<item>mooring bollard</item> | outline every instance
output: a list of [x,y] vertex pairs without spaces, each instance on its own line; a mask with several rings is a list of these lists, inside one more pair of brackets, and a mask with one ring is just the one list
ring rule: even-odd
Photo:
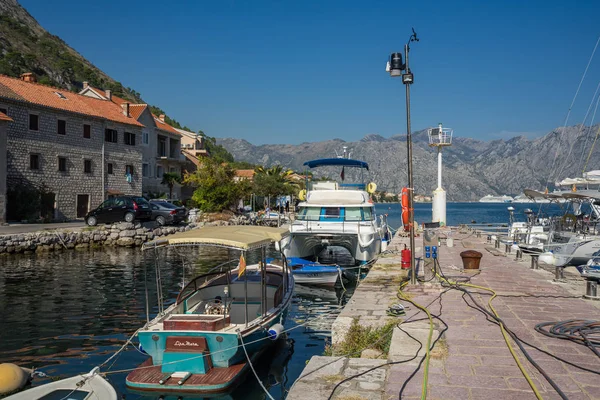
[[555,269],[555,281],[560,281],[564,280],[564,271],[563,267],[559,266],[556,266]]
[[538,261],[539,255],[531,255],[531,269],[539,269],[539,265]]
[[481,238],[481,231],[477,231],[477,238]]
[[519,260],[523,258],[523,256],[522,249],[521,251],[520,249],[516,251],[516,256],[515,260]]
[[492,241],[491,236],[491,235],[487,235],[487,243],[491,243],[491,239]]
[[590,278],[586,279],[586,294],[583,296],[586,298],[596,300],[600,300],[600,297],[598,297],[598,289],[597,291],[598,281]]
[[497,239],[495,241],[495,248],[498,248],[499,250],[500,246],[500,241],[501,240]]

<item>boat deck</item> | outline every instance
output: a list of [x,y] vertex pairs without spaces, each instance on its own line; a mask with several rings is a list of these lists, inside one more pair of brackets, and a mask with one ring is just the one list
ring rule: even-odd
[[177,378],[169,378],[162,386],[159,382],[170,375],[162,372],[161,367],[152,365],[152,360],[148,359],[135,370],[130,373],[127,377],[127,385],[139,390],[164,391],[197,392],[218,392],[227,390],[239,377],[246,367],[248,363],[242,363],[226,368],[221,368],[215,367],[210,369],[207,374],[193,374],[180,386]]

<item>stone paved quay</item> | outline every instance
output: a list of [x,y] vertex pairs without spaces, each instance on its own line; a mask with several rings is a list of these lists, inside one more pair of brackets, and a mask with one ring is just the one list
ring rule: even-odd
[[[540,269],[531,270],[529,257],[515,261],[515,255],[494,250],[494,245],[485,243],[485,235],[478,239],[473,232],[463,234],[454,231],[454,247],[440,246],[439,261],[445,275],[449,277],[469,276],[473,284],[492,288],[499,294],[492,304],[508,327],[522,339],[550,353],[589,369],[600,372],[600,359],[585,347],[568,341],[547,337],[533,330],[536,323],[572,319],[600,319],[600,302],[579,298],[586,291],[584,282],[572,267],[565,270],[566,282],[554,282],[554,269],[542,264]],[[511,355],[498,326],[486,320],[483,314],[467,306],[460,291],[452,289],[441,296],[441,318],[450,326],[432,352],[428,383],[428,399],[532,399],[536,398]],[[377,366],[381,367],[340,385],[332,398],[342,400],[379,399],[397,399],[402,385],[418,363],[425,350],[419,352],[419,358],[409,362],[393,365],[387,363],[413,358],[419,346],[397,327],[393,333],[388,359],[378,359],[314,356],[288,394],[288,400],[309,399],[313,400],[328,399],[335,385],[343,379]],[[400,267],[399,249],[407,242],[407,238],[395,237],[390,247],[394,254],[384,254],[377,262],[333,325],[331,338],[334,343],[342,340],[353,318],[360,317],[360,325],[383,325],[388,319],[386,309],[394,303],[410,304],[397,298],[397,289],[405,273]],[[566,364],[526,346],[530,355],[547,372],[569,399],[600,399],[600,376]],[[435,301],[428,309],[434,314],[440,314],[440,300],[435,300],[445,288],[432,282],[404,289],[412,300],[424,306]],[[560,399],[559,395],[532,365],[528,362],[515,344],[511,342],[516,353],[537,387],[543,399]],[[460,252],[471,248],[483,253],[479,275],[463,271]],[[420,398],[424,372],[422,367],[403,391],[401,398],[412,399]],[[399,325],[425,344],[429,330],[427,320]],[[479,303],[487,305],[489,294],[474,294]],[[422,238],[416,239],[416,255],[421,256]],[[438,335],[442,325],[435,320],[434,340]],[[513,297],[529,295],[565,296],[561,298],[543,297]],[[406,320],[418,311],[412,306],[407,311]],[[420,311],[413,319],[426,317]]]

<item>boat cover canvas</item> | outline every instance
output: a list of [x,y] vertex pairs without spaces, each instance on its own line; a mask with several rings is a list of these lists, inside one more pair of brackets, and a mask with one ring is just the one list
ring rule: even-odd
[[289,230],[286,228],[277,228],[258,226],[216,226],[212,227],[204,227],[184,232],[176,233],[144,244],[143,249],[152,247],[187,244],[195,244],[200,245],[204,244],[225,246],[242,250],[246,250],[266,246],[274,242],[278,242],[289,235]]
[[347,205],[353,205],[366,204],[369,199],[367,192],[344,190],[318,190],[316,191],[310,191],[307,198],[306,203],[313,205],[338,205],[342,206]]
[[329,158],[325,159],[319,159],[305,162],[303,165],[307,166],[310,168],[314,168],[324,166],[343,166],[365,168],[367,171],[369,168],[367,163],[363,161],[350,159],[340,158]]

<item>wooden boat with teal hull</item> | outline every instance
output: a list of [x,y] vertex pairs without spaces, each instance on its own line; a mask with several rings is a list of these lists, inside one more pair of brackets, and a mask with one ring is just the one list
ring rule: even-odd
[[[127,376],[126,383],[128,387],[137,391],[154,391],[168,393],[198,393],[209,394],[229,391],[243,379],[251,365],[282,333],[294,287],[294,281],[284,256],[280,265],[268,263],[266,259],[266,248],[277,242],[279,250],[285,247],[288,229],[248,226],[226,226],[205,228],[176,234],[144,245],[143,250],[187,246],[218,246],[239,252],[240,256],[236,266],[232,263],[221,264],[218,269],[193,279],[184,286],[174,303],[166,309],[162,309],[161,289],[157,290],[158,296],[158,315],[147,323],[137,334],[141,349],[151,357]],[[253,265],[246,265],[247,255],[256,252],[260,261]]]

